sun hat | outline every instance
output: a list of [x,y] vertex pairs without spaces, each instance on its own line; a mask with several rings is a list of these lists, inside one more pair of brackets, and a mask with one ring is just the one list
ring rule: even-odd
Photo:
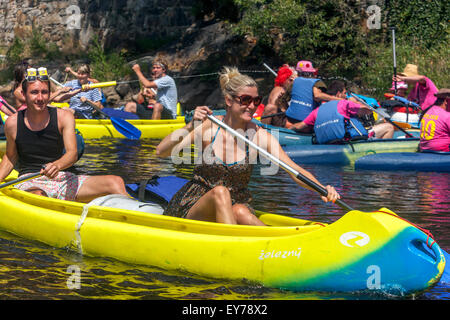
[[313,66],[311,62],[310,61],[302,60],[297,63],[296,70],[302,72],[309,72],[313,73],[317,72],[317,69],[313,68]]
[[[407,89],[408,87],[407,83],[406,83],[402,81],[397,81],[397,89]],[[391,91],[395,91],[395,81],[392,82],[392,86],[389,90]]]
[[433,94],[438,98],[446,98],[450,97],[450,89],[446,88],[442,88],[444,89],[440,89],[437,93]]
[[275,79],[275,86],[283,86],[284,82],[292,75],[293,71],[287,66],[282,66],[278,71],[277,76]]
[[400,76],[405,76],[409,77],[411,76],[415,76],[419,75],[418,70],[418,69],[417,65],[411,64],[407,64],[403,71],[404,72],[399,73]]

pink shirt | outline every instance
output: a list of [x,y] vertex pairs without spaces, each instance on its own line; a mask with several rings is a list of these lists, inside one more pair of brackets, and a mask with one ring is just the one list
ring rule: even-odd
[[[338,112],[346,118],[354,117],[357,115],[358,111],[361,108],[360,104],[350,101],[346,100],[339,100],[338,103],[337,108]],[[315,109],[302,121],[306,124],[313,127],[317,118],[317,114],[320,107],[319,107]]]
[[437,151],[450,152],[449,145],[450,147],[450,113],[441,108],[437,106],[432,106],[423,117],[420,125],[421,129],[420,142],[419,146],[421,150],[430,150]]
[[425,77],[425,81],[426,81],[425,85],[421,85],[418,81],[412,89],[407,98],[408,100],[413,101],[419,104],[423,110],[430,106],[434,104],[436,97],[433,95],[439,91],[434,84],[429,78]]

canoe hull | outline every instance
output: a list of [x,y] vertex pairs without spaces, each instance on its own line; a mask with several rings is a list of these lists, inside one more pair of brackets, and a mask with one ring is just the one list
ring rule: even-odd
[[[314,140],[312,134],[302,133],[297,132],[293,130],[288,129],[264,124],[254,119],[253,121],[268,131],[276,138],[277,138],[281,146],[302,145],[312,145]],[[405,133],[399,130],[394,132],[393,139],[401,139],[405,137]],[[420,134],[419,130],[414,129],[412,130],[407,130],[407,132],[418,138]]]
[[390,171],[415,171],[446,172],[450,172],[450,153],[427,153],[405,152],[401,152],[397,153],[392,153],[368,155],[360,158],[355,161],[355,169],[379,170]]
[[[125,120],[134,126],[142,132],[141,138],[148,139],[152,138],[155,139],[162,139],[174,131],[185,126],[184,117],[179,117],[174,120]],[[116,138],[124,138],[124,136],[115,129],[110,120],[84,119],[76,119],[76,127],[81,133],[85,139]]]
[[77,230],[84,204],[45,198],[8,187],[0,193],[0,203],[3,212],[0,218],[0,228],[26,238],[41,241],[49,245],[62,248],[73,248],[83,254],[101,257],[108,257],[131,263],[155,266],[165,269],[182,271],[213,278],[245,280],[271,287],[300,291],[349,291],[372,290],[400,294],[407,294],[424,290],[439,281],[446,263],[441,250],[435,242],[429,251],[424,248],[428,238],[426,234],[388,211],[367,213],[358,211],[351,211],[331,225],[263,213],[260,218],[267,223],[276,222],[277,226],[261,227],[225,225],[143,213],[125,210],[92,206],[82,226]]
[[366,155],[372,154],[397,152],[401,151],[406,152],[413,152],[417,150],[419,141],[416,137],[411,139],[394,139],[372,140],[361,141],[350,144],[340,145],[303,145],[297,146],[295,145],[283,147],[285,151],[293,161],[299,164],[322,164],[327,165],[331,164],[342,165],[353,165],[357,159]]

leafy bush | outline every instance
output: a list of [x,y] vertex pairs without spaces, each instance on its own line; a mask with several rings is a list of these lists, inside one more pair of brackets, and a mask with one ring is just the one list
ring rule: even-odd
[[119,52],[106,53],[99,41],[98,37],[95,37],[88,53],[89,58],[91,62],[90,64],[92,72],[92,76],[100,81],[111,81],[131,74],[131,69],[127,62],[125,57],[126,53],[123,49]]
[[[241,10],[242,18],[234,27],[234,32],[240,35],[250,35],[256,37],[258,45],[272,49],[273,56],[278,56],[281,62],[293,65],[299,60],[310,60],[319,70],[319,74],[324,77],[342,77],[350,80],[363,88],[373,88],[368,93],[380,98],[391,87],[393,68],[392,47],[389,27],[395,25],[397,29],[397,67],[400,72],[408,62],[419,65],[419,72],[433,80],[438,87],[448,86],[449,28],[448,24],[449,6],[440,1],[407,0],[389,1],[379,1],[381,8],[381,29],[369,29],[366,24],[368,16],[363,5],[363,1],[331,0],[304,1],[300,0],[233,0]],[[365,1],[366,7],[371,2]]]

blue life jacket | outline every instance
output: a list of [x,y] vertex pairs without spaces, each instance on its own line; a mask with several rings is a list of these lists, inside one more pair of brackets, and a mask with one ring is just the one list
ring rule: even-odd
[[177,191],[183,187],[189,180],[182,178],[174,176],[168,176],[160,177],[155,175],[150,178],[142,180],[140,183],[126,184],[126,189],[129,194],[133,197],[137,199],[142,202],[151,202],[159,204],[165,208],[168,204]]
[[320,106],[315,123],[314,128],[317,143],[321,144],[341,142],[368,138],[368,133],[367,131],[359,120],[355,118],[348,119],[338,112],[338,101],[334,100],[325,103]]
[[291,98],[290,104],[286,112],[286,116],[300,121],[304,120],[319,104],[314,99],[313,88],[315,83],[321,79],[297,77],[294,81],[292,89]]

